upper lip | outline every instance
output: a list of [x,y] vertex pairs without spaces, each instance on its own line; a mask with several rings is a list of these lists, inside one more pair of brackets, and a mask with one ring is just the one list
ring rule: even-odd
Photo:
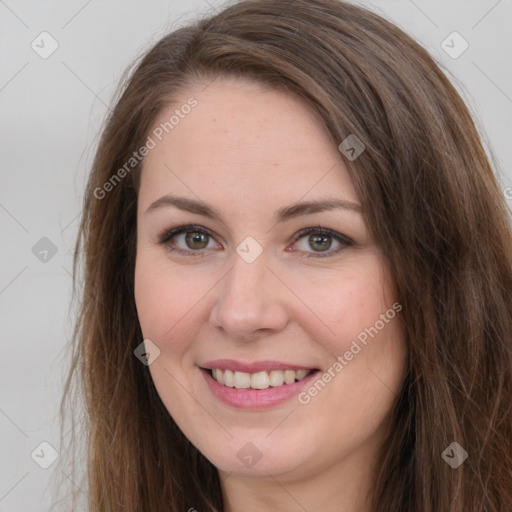
[[263,371],[280,370],[285,370],[289,369],[294,370],[298,370],[302,369],[307,370],[314,370],[314,367],[279,361],[268,360],[251,362],[244,362],[231,359],[218,359],[216,360],[208,361],[198,366],[207,369],[218,369],[236,371],[251,373],[255,373]]

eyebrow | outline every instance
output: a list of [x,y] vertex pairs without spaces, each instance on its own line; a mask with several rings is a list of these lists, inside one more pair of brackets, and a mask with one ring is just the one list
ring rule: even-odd
[[[280,223],[302,216],[335,209],[340,209],[361,214],[362,210],[361,205],[346,200],[334,199],[330,199],[316,200],[298,203],[279,209],[274,216],[274,223]],[[151,204],[146,211],[145,214],[149,213],[164,207],[175,207],[181,210],[201,215],[211,219],[217,219],[222,220],[221,214],[212,207],[202,201],[181,197],[167,195],[158,199]]]

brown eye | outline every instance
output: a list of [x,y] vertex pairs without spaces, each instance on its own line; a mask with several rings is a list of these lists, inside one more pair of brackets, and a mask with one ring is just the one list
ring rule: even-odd
[[322,251],[327,250],[331,247],[332,243],[332,236],[322,234],[318,235],[314,234],[308,237],[308,242],[311,248],[315,251]]
[[296,235],[294,245],[297,250],[303,253],[307,257],[324,257],[336,255],[346,248],[353,245],[353,241],[347,237],[334,231],[324,228],[308,228],[301,231]]
[[205,254],[204,249],[214,249],[219,247],[212,235],[206,229],[199,226],[181,226],[164,232],[159,238],[159,243],[165,246],[171,251],[187,255],[197,256]]
[[188,248],[193,249],[203,249],[207,247],[209,239],[210,238],[208,234],[201,232],[197,232],[191,231],[186,233],[185,237],[185,241]]

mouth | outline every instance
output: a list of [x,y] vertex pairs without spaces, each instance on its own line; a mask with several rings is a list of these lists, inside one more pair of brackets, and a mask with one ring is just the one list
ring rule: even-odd
[[267,371],[261,371],[252,373],[241,371],[233,371],[228,369],[214,368],[212,369],[205,369],[215,381],[224,386],[239,389],[266,390],[264,389],[279,387],[293,384],[302,380],[317,370],[313,369],[288,369],[282,370],[278,369]]
[[239,409],[258,410],[276,406],[293,398],[321,371],[317,368],[311,368],[273,361],[265,361],[253,363],[244,363],[237,361],[224,359],[201,364],[199,368],[212,395],[223,403]]

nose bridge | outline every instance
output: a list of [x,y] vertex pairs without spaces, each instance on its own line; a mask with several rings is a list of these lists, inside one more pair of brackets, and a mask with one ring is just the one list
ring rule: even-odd
[[236,291],[240,291],[239,288],[243,289],[246,288],[254,292],[257,283],[262,281],[265,277],[266,269],[266,262],[262,256],[255,261],[250,263],[246,262],[238,255],[233,258],[233,264],[232,269],[228,276],[228,280],[230,287]]
[[238,253],[233,255],[231,270],[227,274],[218,290],[211,314],[211,320],[214,325],[223,329],[234,337],[242,338],[250,335],[255,331],[263,329],[280,329],[286,324],[287,318],[286,312],[277,289],[279,284],[273,277],[272,272],[267,268],[268,262],[263,252],[251,261]]

